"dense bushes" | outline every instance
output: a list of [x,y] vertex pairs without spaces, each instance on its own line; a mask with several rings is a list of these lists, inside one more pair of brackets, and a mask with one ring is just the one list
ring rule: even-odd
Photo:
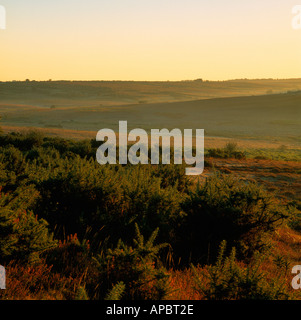
[[241,159],[245,159],[246,157],[246,153],[238,150],[238,146],[236,143],[232,143],[230,142],[229,144],[228,142],[224,148],[214,148],[210,149],[207,151],[207,155],[210,157],[217,158],[221,158],[225,159],[230,158]]
[[166,236],[172,237],[172,227],[178,223],[184,214],[181,208],[181,200],[184,196],[178,190],[177,185],[162,187],[162,180],[154,175],[155,170],[148,167],[133,167],[127,168],[115,166],[100,166],[92,159],[88,160],[75,157],[72,162],[67,159],[57,161],[55,169],[48,172],[41,170],[36,174],[29,173],[30,180],[35,183],[40,196],[33,210],[47,220],[54,229],[56,225],[56,234],[61,238],[64,232],[68,234],[77,233],[80,238],[87,237],[91,240],[93,245],[110,236],[110,242],[115,245],[126,231],[130,239],[134,236],[132,227],[136,221],[145,235],[149,235],[158,226]]
[[[15,134],[0,136],[0,184],[2,188],[0,200],[0,259],[6,263],[12,259],[28,263],[37,262],[42,257],[53,272],[60,274],[65,279],[78,279],[73,291],[67,290],[66,298],[161,299],[169,292],[168,276],[160,261],[174,260],[174,267],[187,267],[190,262],[210,263],[215,260],[221,241],[226,240],[230,247],[236,247],[237,259],[247,261],[258,251],[263,251],[268,244],[270,234],[293,214],[272,196],[253,183],[242,182],[230,176],[215,174],[200,184],[193,183],[185,174],[184,165],[161,165],[128,166],[109,165],[101,166],[95,161],[96,141],[75,142],[57,138],[44,137],[32,131],[25,135]],[[168,249],[152,245],[157,235],[158,243],[169,243]],[[64,242],[70,234],[76,235],[68,243]],[[228,145],[228,150],[232,156],[236,149]],[[145,243],[142,234],[150,240]]]
[[[159,242],[169,242],[173,248],[176,258],[181,257],[182,262],[197,261],[215,257],[220,241],[227,240],[229,244],[237,247],[239,255],[246,257],[265,245],[266,235],[272,231],[290,215],[289,211],[278,203],[272,196],[254,184],[242,182],[229,176],[217,175],[208,178],[205,183],[193,188],[183,166],[172,165],[146,166],[122,166],[114,165],[100,166],[94,159],[80,156],[83,145],[89,150],[97,150],[94,142],[87,146],[87,142],[71,142],[57,138],[47,138],[35,137],[34,132],[24,136],[14,135],[2,137],[2,141],[9,141],[8,145],[2,148],[0,177],[3,190],[12,195],[22,185],[25,190],[30,190],[31,195],[37,194],[32,200],[28,200],[26,209],[31,210],[39,217],[46,220],[57,238],[62,239],[69,234],[78,234],[79,239],[88,238],[93,248],[108,248],[116,246],[118,240],[126,233],[129,241],[135,236],[133,224],[138,223],[141,232],[146,236],[150,236],[153,230],[160,228]],[[35,149],[22,151],[15,147],[25,140],[36,141]],[[228,145],[227,149],[231,150],[237,147]]]
[[108,290],[106,297],[110,297],[118,300],[122,298],[128,300],[159,300],[165,298],[169,292],[168,277],[166,270],[160,264],[158,257],[158,253],[165,245],[163,244],[154,246],[154,242],[157,236],[159,229],[153,232],[150,238],[146,242],[137,225],[136,223],[136,237],[134,241],[134,247],[126,245],[123,241],[119,241],[117,247],[113,249],[109,249],[105,256],[98,255],[97,260],[100,269],[99,290],[100,297],[104,295]]
[[285,270],[279,270],[278,274],[267,282],[267,276],[262,269],[263,257],[258,256],[247,266],[237,260],[235,247],[228,256],[225,256],[226,247],[226,243],[224,240],[220,247],[219,254],[215,265],[211,265],[205,270],[201,270],[193,266],[194,273],[194,277],[196,284],[196,288],[205,299],[212,300],[286,300],[290,298],[291,294],[286,286],[285,279]]
[[[185,243],[189,243],[190,250],[189,255],[192,260],[205,262],[212,261],[216,256],[219,244],[222,240],[226,240],[230,246],[236,246],[239,258],[249,258],[257,251],[263,250],[268,244],[268,235],[272,232],[286,220],[290,218],[293,214],[290,208],[286,208],[270,194],[254,183],[247,183],[231,176],[216,174],[206,180],[205,184],[197,185],[196,189],[190,192],[189,196],[184,204],[184,210],[187,214],[185,221],[181,227],[181,241]],[[182,257],[186,253],[182,252]]]
[[39,255],[45,251],[50,249],[56,246],[56,241],[54,241],[52,235],[50,235],[47,228],[48,224],[45,220],[39,219],[31,212],[25,211],[23,202],[33,195],[27,194],[17,195],[16,198],[2,193],[0,195],[0,259],[2,262],[12,260],[12,259],[33,262],[39,260]]

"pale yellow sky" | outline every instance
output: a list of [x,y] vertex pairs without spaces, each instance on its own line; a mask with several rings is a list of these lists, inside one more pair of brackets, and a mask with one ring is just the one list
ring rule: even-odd
[[12,0],[1,0],[1,5],[5,6],[7,14],[7,29],[0,31],[0,81],[32,79],[39,80],[55,79],[86,80],[180,80],[200,78],[211,80],[220,80],[242,78],[301,78],[301,30],[294,30],[290,24],[293,18],[292,9],[297,1],[285,0],[227,0],[185,0],[85,0],[54,0],[50,1],[30,0],[26,1]]

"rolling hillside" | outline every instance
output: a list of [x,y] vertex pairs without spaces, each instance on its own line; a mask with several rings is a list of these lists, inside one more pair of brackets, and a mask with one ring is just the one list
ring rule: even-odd
[[118,120],[127,120],[129,128],[142,128],[148,130],[155,128],[178,128],[182,129],[187,128],[195,129],[200,128],[205,129],[206,136],[246,139],[259,139],[269,141],[279,141],[285,143],[290,143],[300,147],[301,105],[301,91],[281,94],[219,98],[190,101],[133,104],[110,106],[66,106],[46,107],[33,105],[6,103],[0,102],[0,112],[3,126],[18,127],[31,127],[74,130],[95,132],[103,128],[111,128],[118,131]]

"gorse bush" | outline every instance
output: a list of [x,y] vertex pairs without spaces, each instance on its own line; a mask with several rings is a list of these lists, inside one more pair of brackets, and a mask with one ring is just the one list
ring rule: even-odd
[[0,136],[0,140],[1,146],[4,146],[11,145],[18,149],[22,151],[28,151],[34,148],[34,147],[38,147],[42,145],[43,143],[43,138],[44,140],[43,134],[36,130],[28,130],[27,132],[23,134],[14,132],[9,134]]
[[89,241],[84,240],[80,242],[76,234],[67,237],[64,241],[59,241],[58,245],[52,249],[47,251],[42,257],[47,265],[52,266],[52,272],[59,275],[63,278],[74,280],[73,290],[66,290],[64,293],[66,299],[73,298],[71,299],[82,300],[95,299],[95,291],[98,286],[99,272],[97,263],[94,260]]
[[228,142],[224,148],[216,148],[210,149],[207,151],[207,155],[210,157],[217,158],[221,158],[225,159],[230,158],[241,159],[245,159],[246,157],[246,153],[238,150],[238,145],[235,143]]
[[52,266],[52,271],[62,274],[66,277],[73,277],[71,278],[81,277],[85,274],[87,276],[91,276],[95,270],[94,271],[95,264],[92,264],[91,261],[90,246],[88,241],[84,241],[80,242],[77,237],[77,235],[68,236],[66,240],[58,242],[57,246],[46,252],[46,253],[43,257],[46,263]]
[[285,221],[293,216],[294,211],[284,206],[270,194],[254,183],[245,183],[231,176],[219,174],[215,174],[214,176],[207,178],[205,183],[201,185],[199,184],[195,190],[191,192],[184,205],[184,210],[187,214],[185,222],[181,227],[181,240],[185,243],[189,243],[191,249],[189,253],[192,261],[199,261],[206,262],[216,255],[220,241],[226,240],[230,246],[236,246],[239,257],[246,258],[250,257],[257,251],[264,250],[268,243],[268,236]]
[[[27,262],[35,262],[39,260],[39,255],[45,251],[50,249],[56,246],[56,242],[48,231],[48,224],[44,219],[39,219],[31,212],[26,211],[22,207],[22,201],[26,200],[26,195],[23,194],[23,199],[13,198],[2,193],[0,195],[0,259],[2,262],[11,260],[12,259]],[[19,209],[16,208],[18,205]]]
[[[26,206],[41,218],[46,220],[57,238],[63,239],[66,234],[78,234],[80,239],[89,238],[94,249],[114,247],[126,232],[129,240],[134,237],[133,227],[136,222],[145,236],[150,236],[154,229],[160,227],[159,241],[171,243],[176,258],[181,258],[182,262],[208,259],[208,254],[214,256],[220,242],[225,238],[232,245],[238,246],[238,253],[248,255],[264,244],[264,236],[271,231],[289,215],[285,208],[279,206],[275,199],[253,184],[234,181],[231,177],[217,176],[210,179],[203,185],[192,187],[191,181],[185,174],[185,167],[180,165],[138,166],[100,166],[93,157],[80,157],[81,150],[85,145],[87,149],[96,151],[96,143],[81,142],[77,143],[57,138],[36,139],[40,143],[34,149],[22,151],[16,148],[25,138],[21,135],[11,135],[1,139],[10,141],[0,154],[1,160],[0,181],[5,192],[15,192],[21,184],[26,191],[31,185],[32,193],[39,195]],[[230,151],[236,147],[227,146]]]
[[[62,236],[63,232],[70,234],[76,233],[81,237],[93,237],[94,241],[100,242],[100,238],[104,239],[110,236],[110,241],[116,244],[118,240],[130,226],[137,222],[140,226],[143,233],[148,235],[158,226],[164,234],[172,236],[171,226],[177,224],[184,214],[180,205],[183,196],[176,185],[163,188],[159,177],[154,177],[151,167],[132,167],[128,169],[122,167],[100,166],[92,159],[87,160],[76,157],[71,162],[66,159],[61,161],[59,165],[49,172],[44,173],[42,169],[39,174],[30,177],[41,195],[33,210],[47,220],[52,227],[56,226],[57,235]],[[101,228],[101,234],[97,234]],[[134,233],[128,236],[133,237]]]
[[225,256],[226,248],[226,241],[223,241],[221,245],[216,263],[204,270],[197,268],[192,265],[196,286],[196,290],[199,291],[204,298],[210,300],[286,300],[290,298],[291,294],[287,289],[282,272],[267,281],[267,275],[260,269],[263,258],[258,257],[247,266],[244,265],[237,260],[235,247],[233,248],[229,256]]
[[26,160],[24,154],[18,149],[13,146],[9,146],[6,148],[0,148],[2,149],[0,154],[1,164],[5,164],[6,170],[11,171],[16,175],[22,174],[26,168]]
[[[97,248],[101,245],[110,246],[115,246],[117,242],[124,234],[136,221],[140,226],[141,230],[146,236],[150,236],[151,232],[158,227],[162,230],[159,241],[171,241],[175,236],[175,229],[185,214],[181,208],[181,202],[190,183],[185,174],[184,166],[108,166],[100,166],[95,159],[95,152],[93,158],[82,157],[73,151],[80,153],[76,143],[60,139],[44,138],[42,145],[29,149],[21,150],[17,149],[24,139],[22,135],[12,135],[1,137],[5,146],[0,154],[1,159],[0,182],[5,192],[14,192],[22,184],[27,191],[29,184],[34,188],[33,193],[38,195],[28,208],[36,214],[47,221],[56,238],[63,239],[65,235],[77,233],[80,239],[89,238],[92,246]],[[59,145],[66,149],[63,156],[58,150]],[[135,236],[133,232],[128,235],[130,240]],[[95,144],[89,146],[96,151]],[[51,147],[52,142],[57,148]],[[78,143],[80,147],[82,143]]]
[[167,244],[154,245],[159,229],[155,230],[147,241],[145,241],[136,223],[136,239],[134,239],[134,247],[125,245],[120,239],[115,249],[109,249],[104,257],[99,255],[97,259],[100,271],[102,275],[100,279],[100,288],[99,299],[107,292],[106,297],[108,298],[132,300],[159,300],[164,298],[169,292],[168,274],[165,269],[161,266],[158,257],[159,251]]

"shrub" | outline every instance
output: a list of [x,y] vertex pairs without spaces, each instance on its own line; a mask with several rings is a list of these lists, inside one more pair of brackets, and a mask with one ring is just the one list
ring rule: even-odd
[[209,149],[207,152],[208,157],[221,158],[228,159],[226,158],[245,159],[246,157],[246,153],[238,150],[238,146],[237,143],[234,143],[228,142],[224,148],[219,148]]
[[[22,200],[26,199],[24,195],[11,199],[9,195],[1,193],[0,196],[0,257],[1,261],[18,260],[29,262],[35,262],[39,260],[39,254],[56,246],[56,241],[53,240],[53,236],[49,233],[47,228],[48,224],[45,220],[39,219],[31,212],[22,209]],[[14,206],[19,207],[17,210]]]
[[36,130],[28,130],[28,131],[22,134],[13,132],[6,135],[1,136],[0,138],[1,146],[4,146],[11,145],[18,149],[22,151],[28,151],[35,147],[38,147],[42,145],[43,141],[44,138],[42,133]]
[[125,300],[158,300],[162,299],[168,294],[169,290],[168,275],[164,268],[160,266],[160,262],[158,259],[158,252],[166,245],[164,244],[154,246],[153,244],[158,234],[158,229],[154,232],[146,243],[136,223],[136,238],[134,241],[135,247],[125,245],[121,239],[115,249],[109,249],[105,257],[98,256],[97,260],[101,274],[99,298],[102,299],[102,297],[118,299],[121,298]]
[[[118,240],[137,222],[145,235],[149,236],[154,229],[158,227],[162,230],[162,238],[169,239],[175,236],[175,227],[185,214],[181,208],[181,201],[185,195],[178,190],[178,185],[163,187],[161,178],[156,176],[156,170],[150,166],[144,167],[140,166],[130,167],[108,166],[100,166],[92,159],[88,160],[75,157],[72,162],[67,159],[55,161],[55,167],[51,160],[48,165],[51,169],[32,168],[35,174],[28,177],[33,180],[41,196],[34,209],[39,215],[47,220],[53,229],[56,225],[56,236],[61,238],[64,233],[71,234],[78,233],[80,238],[89,237],[92,242],[93,247],[108,237],[112,245],[116,245]],[[131,240],[134,236],[133,232],[127,236]]]
[[8,146],[7,148],[3,149],[0,155],[0,162],[4,164],[5,165],[5,169],[9,171],[13,171],[16,175],[18,175],[24,172],[26,165],[26,161],[24,156],[22,152],[18,149],[13,146]]
[[70,297],[79,300],[84,300],[95,299],[96,292],[99,284],[98,282],[99,272],[97,264],[93,258],[93,254],[90,247],[89,241],[84,240],[80,241],[76,234],[67,237],[64,241],[60,241],[56,247],[50,250],[43,256],[47,264],[52,266],[52,272],[56,273],[64,278],[71,279],[76,279],[76,285],[74,293],[75,296]]
[[89,249],[90,251],[89,241],[84,241],[80,242],[76,234],[68,236],[66,240],[62,241],[59,241],[57,246],[49,251],[44,255],[46,263],[49,265],[52,265],[52,270],[61,274],[67,277],[77,278],[81,278],[83,274],[89,272],[93,273],[93,264],[91,263],[90,254]]
[[186,221],[180,228],[179,234],[181,243],[185,243],[191,249],[181,253],[187,258],[191,257],[192,260],[205,262],[210,260],[210,255],[215,257],[220,242],[225,239],[231,246],[236,246],[238,253],[241,258],[249,258],[257,251],[264,250],[268,244],[267,239],[270,234],[285,221],[290,218],[293,214],[292,210],[284,206],[272,195],[256,184],[244,182],[232,176],[219,174],[218,173],[207,179],[203,185],[198,184],[196,190],[191,192],[189,197],[184,205],[184,209],[187,213]]
[[186,176],[185,167],[184,165],[174,165],[170,164],[172,165],[159,165],[157,169],[152,171],[152,176],[157,177],[161,179],[161,188],[176,187],[178,191],[185,192],[186,192],[192,184],[191,180]]
[[212,266],[208,266],[207,270],[196,269],[192,264],[196,286],[196,289],[205,299],[212,300],[286,300],[290,298],[290,294],[286,288],[285,281],[281,281],[280,277],[284,274],[280,273],[272,279],[268,279],[267,276],[260,268],[263,258],[258,257],[247,266],[239,262],[236,257],[236,251],[234,247],[229,256],[225,258],[226,243],[224,240],[220,247],[218,258],[215,265]]

